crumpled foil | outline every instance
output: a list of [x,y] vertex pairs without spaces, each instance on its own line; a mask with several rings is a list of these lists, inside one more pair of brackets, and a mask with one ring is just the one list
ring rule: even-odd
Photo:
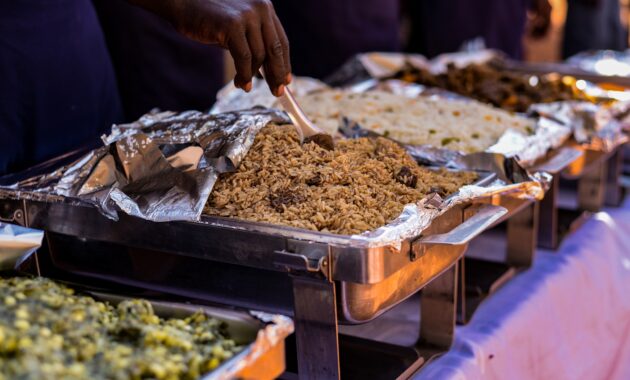
[[198,220],[218,175],[224,172],[235,170],[253,142],[257,132],[270,122],[289,123],[285,114],[276,110],[254,109],[245,111],[210,115],[195,111],[179,113],[167,112],[146,115],[134,123],[114,126],[110,135],[102,138],[106,145],[90,152],[73,163],[48,174],[31,178],[13,185],[8,189],[18,191],[23,199],[41,199],[41,195],[60,196],[96,206],[107,217],[117,219],[117,209],[130,215],[153,221]]
[[410,204],[405,206],[400,216],[390,223],[375,230],[351,237],[353,244],[369,247],[389,246],[396,250],[400,250],[404,240],[420,236],[423,231],[428,228],[435,219],[450,209],[458,205],[473,202],[480,199],[498,195],[513,197],[526,200],[541,200],[548,189],[552,179],[551,175],[543,172],[537,172],[530,176],[528,181],[509,184],[502,180],[498,179],[487,185],[470,185],[464,186],[456,193],[443,200],[439,195],[435,194],[430,195],[416,204]]
[[44,236],[44,232],[39,230],[24,227],[0,222],[0,270],[11,270],[16,268],[40,247]]
[[290,318],[280,315],[254,311],[250,311],[250,314],[257,319],[266,324],[266,326],[259,330],[255,341],[247,347],[245,351],[238,354],[234,359],[222,364],[221,366],[207,375],[202,377],[202,380],[229,380],[242,377],[241,372],[254,363],[262,358],[268,352],[282,341],[286,339],[294,330],[294,326],[293,322]]
[[[32,178],[14,185],[1,195],[21,199],[41,200],[41,196],[53,196],[55,202],[73,200],[95,205],[107,216],[116,217],[116,206],[132,215],[155,221],[180,220],[197,221],[218,174],[236,168],[249,148],[257,131],[271,121],[288,122],[279,111],[261,109],[208,116],[197,112],[152,114],[135,123],[113,127],[111,135],[102,138],[108,145],[93,151],[73,163],[50,174]],[[417,203],[407,205],[399,217],[390,223],[375,230],[351,236],[351,244],[371,247],[378,246],[391,246],[399,249],[404,239],[418,236],[439,215],[455,205],[478,198],[502,193],[528,199],[540,199],[545,189],[544,181],[527,173],[515,159],[496,154],[485,153],[463,157],[456,156],[449,165],[460,170],[479,170],[494,173],[497,179],[490,185],[473,185],[462,187],[459,192],[443,200],[437,194],[433,194]],[[248,222],[241,221],[242,229],[252,228]]]
[[626,141],[627,137],[623,132],[624,120],[622,116],[628,113],[629,103],[619,103],[610,107],[582,101],[564,101],[559,102],[531,105],[529,113],[539,115],[571,129],[575,140],[579,143],[587,145],[594,149],[610,151]]

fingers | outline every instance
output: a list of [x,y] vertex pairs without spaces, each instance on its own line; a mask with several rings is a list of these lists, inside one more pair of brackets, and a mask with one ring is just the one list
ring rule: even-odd
[[274,95],[278,96],[282,95],[283,87],[287,73],[285,68],[282,45],[280,42],[275,26],[272,21],[271,16],[262,26],[263,38],[265,42],[266,54],[266,58],[264,63],[265,73],[265,77],[271,90]]
[[236,71],[234,82],[235,86],[249,92],[252,86],[251,82],[253,73],[252,70],[252,54],[245,33],[241,31],[234,31],[230,36],[228,44],[228,48],[233,58]]
[[292,71],[290,59],[290,55],[289,42],[285,32],[277,16],[274,11],[273,18],[274,24],[281,44],[282,46],[284,63],[285,69],[287,73],[285,80],[285,84],[289,84],[292,80],[291,75]]
[[252,75],[257,75],[260,68],[263,64],[265,60],[266,56],[265,45],[261,31],[261,27],[258,22],[254,22],[248,27],[247,38],[249,45],[250,50],[252,54]]
[[265,70],[265,78],[273,94],[278,97],[283,94],[284,88],[291,80],[291,68],[289,52],[289,43],[286,35],[277,17],[270,1],[266,0],[249,0],[250,5],[244,13],[233,22],[228,25],[227,41],[226,45],[233,57],[236,69],[236,75],[234,81],[235,86],[246,91],[251,89],[252,76],[256,74],[262,65]]

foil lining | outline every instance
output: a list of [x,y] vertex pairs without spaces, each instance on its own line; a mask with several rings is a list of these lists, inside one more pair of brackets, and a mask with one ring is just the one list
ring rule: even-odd
[[[52,173],[21,182],[2,192],[1,197],[41,200],[40,196],[52,194],[58,201],[88,203],[99,207],[103,213],[114,212],[113,204],[134,216],[155,221],[178,220],[197,220],[218,173],[236,168],[253,141],[256,132],[270,121],[287,122],[278,111],[253,110],[212,116],[195,113],[150,115],[133,124],[114,127],[110,135],[105,137],[106,146],[91,152],[73,163]],[[463,157],[457,156],[448,165],[458,170],[479,170],[494,173],[497,180],[489,186],[473,185],[464,187],[457,193],[443,200],[435,193],[415,204],[406,205],[400,216],[390,223],[375,230],[351,236],[350,245],[371,247],[388,246],[399,249],[405,239],[419,236],[434,219],[453,206],[479,198],[500,194],[531,199],[540,199],[545,189],[544,181],[528,174],[515,159],[496,154],[485,153]],[[253,228],[247,221],[237,228]],[[188,151],[193,159],[182,153]],[[194,188],[199,182],[202,188]]]
[[16,268],[40,247],[43,239],[44,233],[43,231],[0,222],[0,270],[12,270]]
[[609,151],[626,142],[627,138],[623,131],[625,123],[623,115],[627,115],[630,103],[620,103],[607,106],[581,101],[566,101],[560,102],[531,105],[529,112],[535,115],[539,115],[571,129],[574,138],[577,142],[597,150]]
[[493,196],[507,196],[527,200],[541,200],[548,189],[552,179],[548,173],[538,172],[530,176],[528,181],[509,184],[502,180],[498,179],[488,185],[472,185],[464,186],[456,193],[443,200],[436,194],[430,195],[416,204],[406,205],[400,216],[388,224],[375,230],[350,237],[354,244],[369,247],[389,246],[396,250],[400,250],[404,240],[418,237],[436,218],[457,205],[471,203],[477,200]]
[[234,170],[246,154],[259,130],[270,122],[288,123],[286,115],[276,110],[254,109],[246,111],[210,115],[195,111],[179,113],[165,112],[146,115],[135,123],[114,126],[110,135],[103,137],[105,146],[92,151],[74,162],[51,173],[28,179],[10,186],[6,190],[17,191],[20,198],[41,200],[43,196],[58,196],[95,206],[107,217],[117,220],[119,210],[136,217],[159,222],[178,220],[198,221],[215,182],[221,173]]

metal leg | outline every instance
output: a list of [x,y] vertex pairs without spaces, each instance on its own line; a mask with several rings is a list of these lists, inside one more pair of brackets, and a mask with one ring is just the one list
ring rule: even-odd
[[294,308],[295,330],[297,343],[298,361],[298,374],[300,379],[340,379],[338,331],[336,308],[335,286],[334,282],[307,278],[293,277]]
[[534,202],[515,215],[507,221],[507,250],[506,263],[512,267],[528,267],[532,265],[537,243],[538,221],[539,202]]
[[538,246],[543,248],[556,249],[559,243],[559,227],[558,220],[559,218],[557,206],[560,179],[558,174],[554,176],[549,189],[545,195],[544,199],[540,202],[539,211]]
[[622,200],[622,190],[620,182],[620,178],[622,173],[623,161],[623,146],[616,149],[618,150],[609,159],[607,163],[606,189],[605,198],[605,204],[608,206],[618,206]]
[[453,342],[456,318],[457,300],[458,264],[455,264],[445,272],[427,285],[422,291],[421,302],[421,320],[419,345],[433,347],[443,350],[448,350]]
[[605,162],[601,162],[587,172],[579,179],[578,186],[578,205],[581,210],[596,212],[600,210],[604,203],[605,189],[605,184],[607,176],[608,167]]
[[466,303],[466,275],[465,277],[466,270],[465,263],[466,261],[464,256],[458,261],[459,269],[458,267],[459,277],[457,287],[457,318],[456,322],[460,324],[464,324],[468,322],[467,316]]

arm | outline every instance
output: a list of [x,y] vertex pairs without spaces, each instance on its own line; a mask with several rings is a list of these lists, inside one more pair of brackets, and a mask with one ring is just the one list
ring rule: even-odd
[[280,96],[291,79],[291,71],[288,40],[270,0],[128,0],[129,2],[148,10],[166,19],[182,34],[194,40],[208,44],[217,44],[230,52],[234,60],[236,68],[235,85],[248,92],[251,88],[251,80],[261,67],[264,67],[266,79],[274,95]]

